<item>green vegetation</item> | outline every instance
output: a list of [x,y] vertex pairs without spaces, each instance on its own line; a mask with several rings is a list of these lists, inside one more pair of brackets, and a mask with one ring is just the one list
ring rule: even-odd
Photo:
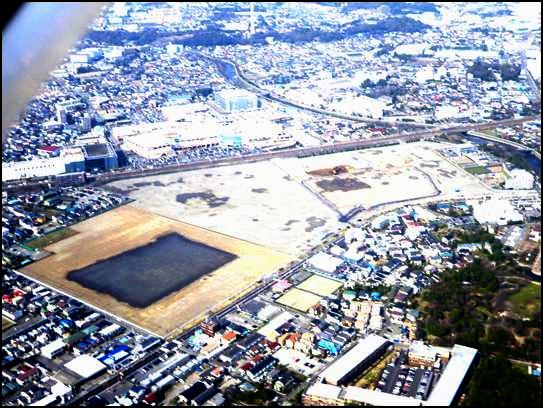
[[534,313],[541,310],[541,286],[534,283],[532,283],[523,287],[522,287],[520,291],[509,298],[509,300],[512,304],[512,310],[519,315],[524,317],[531,318]]
[[474,77],[481,79],[484,81],[496,81],[494,73],[499,73],[504,81],[510,80],[517,81],[521,71],[521,66],[508,63],[498,64],[500,63],[489,63],[482,60],[478,59],[468,68],[468,72],[474,75]]
[[279,32],[272,29],[256,33],[252,38],[246,38],[241,31],[226,31],[211,22],[206,29],[171,32],[153,28],[149,28],[136,32],[131,32],[124,30],[96,31],[90,30],[86,38],[104,45],[125,45],[130,42],[139,45],[146,45],[169,41],[187,46],[213,46],[251,44],[265,44],[267,37],[273,37],[275,41],[290,43],[297,43],[313,41],[329,42],[351,37],[359,33],[380,34],[391,32],[402,32],[409,33],[425,31],[429,26],[417,20],[404,16],[399,17],[390,17],[374,23],[366,23],[360,20],[356,20],[335,30],[300,28],[295,28],[287,32]]
[[251,405],[265,405],[273,398],[275,393],[269,389],[262,387],[260,387],[257,391],[253,392],[240,392],[236,394],[235,399],[243,403]]
[[468,386],[466,398],[461,405],[472,406],[492,406],[507,407],[511,406],[524,407],[540,406],[541,396],[541,385],[537,379],[527,374],[527,372],[513,366],[507,359],[502,356],[491,358],[483,356],[478,366],[475,370],[471,381]]
[[66,228],[60,229],[52,232],[48,234],[25,243],[25,245],[31,248],[36,249],[41,249],[53,243],[60,241],[69,237],[77,234],[78,232],[68,227]]
[[453,248],[456,248],[458,244],[465,243],[479,243],[483,245],[486,243],[490,244],[491,252],[490,252],[485,249],[479,253],[491,261],[500,262],[504,261],[506,257],[503,251],[503,244],[492,234],[482,228],[478,228],[478,229],[470,231],[463,230],[455,231],[456,242],[453,243]]
[[476,167],[472,167],[464,168],[465,171],[474,175],[487,174],[491,172],[485,167],[481,166],[474,166]]
[[291,400],[292,403],[297,406],[302,405],[302,400],[303,394],[305,390],[304,387],[297,392]]
[[480,310],[490,308],[493,293],[498,287],[498,280],[493,272],[483,265],[482,261],[478,260],[466,268],[445,272],[440,283],[425,290],[422,295],[422,300],[427,304],[422,311],[427,316],[424,320],[423,331],[429,336],[436,337],[438,341],[447,346],[456,343],[478,347],[480,338],[484,335],[484,325],[488,319],[486,313],[480,313]]
[[359,387],[368,388],[368,387],[374,389],[380,377],[387,364],[391,362],[398,353],[392,352],[387,354],[380,359],[369,368],[357,382],[356,380],[355,386]]
[[[456,343],[476,348],[489,353],[502,353],[512,358],[531,361],[539,361],[541,357],[541,348],[539,342],[541,334],[540,327],[541,323],[540,298],[531,287],[517,293],[516,301],[519,308],[523,306],[532,312],[527,320],[523,320],[514,316],[499,314],[505,309],[503,299],[510,296],[510,288],[500,288],[497,273],[503,274],[504,268],[509,268],[505,262],[497,263],[478,258],[474,263],[460,270],[454,270],[443,273],[441,282],[424,290],[417,300],[421,314],[419,327],[421,337],[425,337],[431,342],[438,345],[451,346]],[[526,306],[527,299],[532,299],[532,305]]]
[[490,144],[488,143],[480,146],[480,148],[512,164],[516,167],[529,171],[531,171],[531,167],[527,160],[518,154],[518,151],[515,149],[507,148],[501,145]]

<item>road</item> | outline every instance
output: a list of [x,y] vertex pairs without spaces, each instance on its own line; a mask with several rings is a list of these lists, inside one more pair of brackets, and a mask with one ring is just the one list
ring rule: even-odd
[[392,120],[376,119],[355,115],[351,115],[323,109],[312,106],[308,106],[294,101],[289,100],[280,95],[273,94],[269,91],[261,88],[245,76],[236,62],[230,60],[222,59],[192,51],[192,53],[203,59],[211,61],[219,67],[219,71],[225,65],[230,65],[235,72],[236,78],[227,78],[232,82],[256,94],[262,99],[278,103],[301,110],[307,111],[346,120],[357,122],[371,123],[380,126],[404,126],[428,128],[436,127],[436,125],[426,123],[414,122],[404,122]]
[[489,135],[490,134],[474,131],[467,132],[468,135],[478,137],[478,138],[500,143],[506,145],[514,147],[518,149],[530,151],[534,156],[541,160],[541,153],[537,150],[521,144],[517,142],[495,136]]
[[[540,118],[539,116],[527,116],[521,118],[505,120],[479,124],[470,124],[458,125],[451,127],[405,133],[401,132],[396,134],[368,139],[340,142],[324,145],[310,147],[292,148],[278,151],[250,154],[242,156],[214,159],[204,159],[187,163],[173,164],[158,168],[142,169],[130,169],[122,168],[106,173],[88,177],[88,183],[99,185],[118,180],[184,171],[209,168],[227,165],[262,161],[274,158],[303,157],[333,153],[352,150],[396,144],[402,142],[411,142],[428,139],[432,140],[439,137],[471,131],[477,131],[504,126],[509,126]],[[43,188],[53,183],[53,180],[41,180],[37,181],[17,180],[18,181],[3,182],[2,190],[11,193]],[[510,142],[504,139],[494,141],[503,142]]]
[[521,65],[522,69],[525,73],[532,92],[532,96],[531,98],[532,102],[539,103],[541,98],[541,94],[540,90],[535,81],[527,65],[527,60],[525,50],[520,51],[521,61]]

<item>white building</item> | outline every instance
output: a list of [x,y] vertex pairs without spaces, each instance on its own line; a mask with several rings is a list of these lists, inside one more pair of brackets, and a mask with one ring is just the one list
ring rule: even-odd
[[481,224],[488,224],[507,225],[508,222],[519,222],[523,221],[523,217],[521,213],[517,211],[511,203],[508,200],[492,199],[491,200],[485,201],[481,203],[477,202],[473,204],[473,217]]
[[112,129],[112,136],[117,140],[123,142],[122,146],[123,150],[131,151],[141,156],[149,159],[153,159],[173,154],[173,148],[186,149],[190,148],[214,146],[219,144],[220,127],[214,121],[198,122],[174,122],[166,121],[164,122],[133,126],[123,126]]
[[534,176],[529,172],[525,170],[521,169],[514,169],[508,172],[509,177],[505,183],[505,188],[508,189],[520,190],[521,189],[532,189],[534,182]]
[[47,357],[45,358],[53,359],[63,353],[66,349],[66,344],[63,340],[63,339],[60,338],[42,347],[40,351],[42,356]]
[[346,353],[336,360],[320,374],[327,384],[336,385],[341,385],[347,383],[358,375],[384,353],[389,343],[386,338],[372,334],[363,339]]
[[227,89],[217,92],[215,95],[215,102],[218,104],[220,108],[227,112],[236,112],[241,111],[254,110],[258,108],[258,96],[248,91],[241,89]]
[[368,97],[363,95],[358,97],[346,97],[339,101],[333,103],[332,108],[339,112],[346,114],[358,114],[362,116],[374,118],[380,118],[383,116],[383,112],[386,107],[386,103],[380,100]]
[[313,256],[307,261],[310,266],[317,270],[325,272],[330,274],[334,273],[339,266],[343,264],[343,260],[337,257],[328,254],[324,252],[319,252]]
[[152,136],[148,134],[140,134],[133,136],[127,137],[123,145],[122,144],[123,150],[128,150],[133,152],[142,157],[149,159],[154,159],[173,154],[172,144],[172,140],[169,136],[157,134]]
[[68,148],[62,150],[59,156],[47,158],[36,158],[27,161],[23,161],[2,163],[2,182],[6,181],[36,177],[45,177],[52,176],[75,170],[70,169],[72,163],[84,163],[85,159],[82,150],[78,147]]
[[[442,355],[442,351],[450,351],[451,356],[442,374],[437,383],[431,391],[428,399],[424,401],[410,397],[353,386],[344,387],[320,382],[310,385],[304,394],[303,399],[304,405],[326,405],[330,406],[345,405],[400,406],[449,406],[457,404],[465,377],[474,363],[478,350],[460,345],[455,345],[452,349],[434,348]],[[337,361],[345,360],[344,370],[348,370],[352,363],[356,364],[357,356],[352,356],[353,362],[346,359],[352,350],[358,349],[358,345]],[[360,355],[367,355],[367,350],[359,350]],[[328,369],[324,371],[323,375],[337,364],[333,363]]]
[[166,50],[168,54],[168,55],[173,56],[183,52],[183,45],[177,44],[169,44],[166,46]]
[[86,379],[92,377],[97,374],[105,371],[106,367],[102,362],[88,354],[83,354],[73,359],[63,366],[81,377]]

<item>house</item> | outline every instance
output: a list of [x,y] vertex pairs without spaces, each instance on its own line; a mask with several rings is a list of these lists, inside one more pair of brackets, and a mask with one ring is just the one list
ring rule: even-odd
[[19,374],[15,380],[18,385],[22,386],[26,385],[30,383],[34,380],[40,377],[41,373],[36,367],[31,366],[27,364],[23,364],[19,369]]
[[221,345],[224,345],[229,344],[234,341],[237,337],[237,335],[235,332],[231,331],[226,331],[221,338]]
[[273,368],[276,365],[277,361],[274,357],[270,356],[265,356],[262,360],[258,362],[250,369],[246,373],[249,379],[255,382],[259,382],[263,379],[267,372]]
[[194,402],[196,399],[198,397],[211,387],[211,384],[201,381],[197,381],[189,387],[182,392],[179,396],[179,403],[185,405],[194,405]]
[[296,384],[296,380],[291,374],[284,372],[279,372],[279,374],[273,378],[273,389],[278,392],[284,394],[290,390]]

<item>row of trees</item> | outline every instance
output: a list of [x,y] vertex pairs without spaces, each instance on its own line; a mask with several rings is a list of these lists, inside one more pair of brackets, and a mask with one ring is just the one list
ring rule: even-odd
[[299,28],[286,32],[278,32],[273,30],[263,33],[257,33],[251,38],[246,38],[241,31],[221,31],[216,24],[204,30],[198,30],[175,32],[169,32],[154,28],[147,28],[139,32],[131,32],[124,30],[100,31],[91,30],[88,34],[87,38],[102,44],[115,45],[125,45],[130,42],[139,45],[147,45],[162,39],[171,39],[173,43],[189,46],[215,46],[253,44],[264,44],[267,37],[272,37],[277,41],[292,43],[298,43],[318,40],[324,42],[340,40],[360,33],[373,34],[381,34],[389,32],[405,32],[410,33],[425,31],[429,26],[416,20],[406,17],[399,17],[386,19],[376,23],[364,23],[359,21],[351,23],[340,30],[332,31],[326,31],[318,29]]

